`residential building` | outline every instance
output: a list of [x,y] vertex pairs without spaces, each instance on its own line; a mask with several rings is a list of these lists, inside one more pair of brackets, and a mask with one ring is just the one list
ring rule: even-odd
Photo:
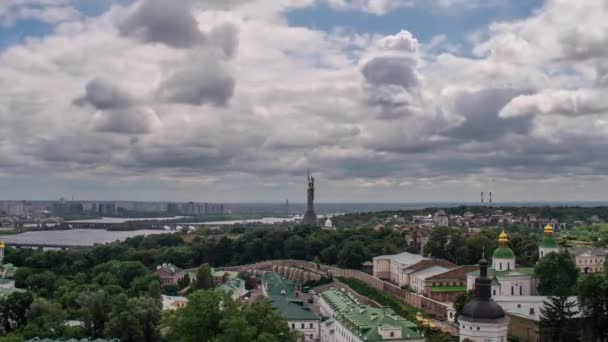
[[162,295],[162,307],[164,311],[173,310],[174,310],[186,307],[188,300],[186,297],[178,296],[172,296]]
[[608,249],[597,248],[593,247],[575,247],[568,250],[574,257],[575,263],[577,267],[581,273],[592,273],[603,272],[605,267],[608,254]]
[[362,304],[350,293],[332,288],[323,292],[320,297],[321,314],[327,318],[321,325],[321,342],[371,342],[375,341],[414,342],[421,342],[425,341],[424,335],[417,331],[417,325],[398,315],[391,308],[375,308]]
[[[494,252],[492,256],[492,268],[488,270],[488,275],[492,282],[491,287],[491,297],[500,296],[532,296],[537,294],[537,280],[534,274],[534,268],[528,268],[516,267],[514,253],[508,246],[508,235],[503,231],[499,237],[499,246]],[[479,275],[479,271],[475,271],[467,274],[467,290],[473,290],[475,285],[475,280]]]
[[156,274],[160,277],[161,286],[165,287],[166,286],[177,285],[180,280],[185,276],[184,270],[176,266],[169,263],[164,263],[161,265],[157,266]]
[[422,260],[428,260],[430,259],[420,255],[407,252],[404,252],[399,254],[379,256],[373,258],[373,275],[378,278],[392,282],[401,286],[408,284],[405,282],[400,282],[400,279],[403,279],[403,270],[408,267]]
[[424,295],[432,299],[442,302],[453,302],[458,294],[466,292],[467,288],[467,274],[476,270],[478,266],[460,266],[441,273],[426,278]]
[[443,210],[439,210],[434,214],[433,219],[434,224],[439,227],[447,227],[449,224],[449,218],[445,211]]
[[415,292],[424,293],[424,279],[429,276],[444,272],[450,269],[457,267],[457,265],[446,260],[440,259],[425,259],[401,270],[398,281],[399,286],[409,286],[412,290],[419,289]]
[[468,340],[475,342],[507,342],[509,320],[506,316],[504,310],[491,298],[492,284],[492,280],[488,275],[488,262],[483,256],[479,263],[478,275],[475,280],[474,286],[475,290],[475,298],[468,302],[463,308],[459,317],[459,334],[460,342]]
[[304,342],[316,342],[320,340],[320,319],[304,301],[298,298],[299,293],[295,290],[294,285],[291,281],[278,275],[276,272],[266,272],[262,277],[262,289],[263,293],[268,299],[272,307],[283,317],[287,320],[290,329],[300,332]]

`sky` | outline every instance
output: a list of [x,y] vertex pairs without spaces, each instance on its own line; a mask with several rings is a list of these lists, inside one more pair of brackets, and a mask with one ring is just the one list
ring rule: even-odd
[[157,200],[251,202],[305,202],[307,168],[316,178],[318,202],[477,202],[480,192],[493,192],[495,201],[605,201],[608,187],[608,6],[607,0],[187,0],[1,0],[0,5],[0,199],[42,199]]

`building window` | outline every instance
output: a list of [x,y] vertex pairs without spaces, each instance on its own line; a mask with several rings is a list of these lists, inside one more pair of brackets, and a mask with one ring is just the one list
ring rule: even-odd
[[499,270],[502,270],[502,262],[500,262],[499,265]]
[[305,328],[305,324],[303,323],[301,323],[301,329],[304,329]]
[[520,286],[519,288],[520,292],[519,290],[520,293],[520,296],[523,296],[523,286]]
[[313,329],[313,323],[310,323],[309,328],[312,329]]
[[292,323],[291,326],[292,329],[295,329],[295,323]]
[[517,304],[517,307],[520,308],[521,308],[521,304]]
[[534,308],[530,308],[529,313],[531,315],[535,315],[535,309]]
[[496,296],[496,291],[494,288],[493,292],[493,296]]
[[390,332],[390,337],[394,337],[394,332]]
[[514,296],[514,288],[515,287],[511,286],[511,296]]
[[480,329],[480,327],[477,327],[478,332]]

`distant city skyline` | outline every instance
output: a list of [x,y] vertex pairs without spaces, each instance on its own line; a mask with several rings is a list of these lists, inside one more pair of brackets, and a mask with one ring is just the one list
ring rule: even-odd
[[61,197],[95,200],[258,202],[306,202],[306,168],[315,171],[317,203],[356,202],[430,203],[443,202],[479,202],[480,192],[493,193],[493,202],[608,201],[608,102],[604,95],[608,89],[606,1],[539,0],[523,1],[485,0],[245,0],[174,1],[156,0],[3,0],[0,7],[0,199],[57,199]]

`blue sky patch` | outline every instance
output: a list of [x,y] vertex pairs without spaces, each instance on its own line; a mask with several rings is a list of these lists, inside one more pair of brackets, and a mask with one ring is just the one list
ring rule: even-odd
[[511,20],[528,16],[543,4],[543,0],[531,0],[527,1],[505,1],[495,6],[491,6],[469,9],[454,7],[447,9],[429,4],[397,9],[383,15],[377,15],[354,10],[336,10],[323,3],[319,3],[315,6],[291,11],[287,13],[288,23],[293,26],[300,26],[318,30],[330,31],[340,27],[346,27],[360,33],[394,34],[403,29],[408,30],[421,42],[427,42],[437,35],[445,35],[450,43],[465,43],[467,34],[483,28],[494,21]]

